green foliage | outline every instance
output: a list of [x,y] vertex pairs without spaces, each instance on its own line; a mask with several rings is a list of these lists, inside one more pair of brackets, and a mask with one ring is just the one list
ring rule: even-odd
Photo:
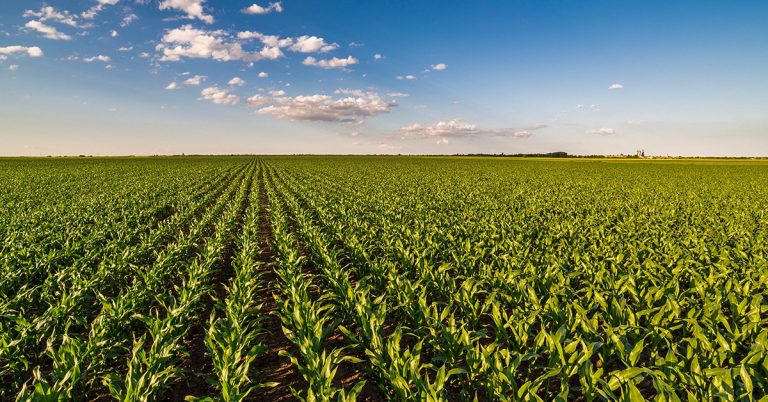
[[[507,401],[623,400],[634,401],[765,400],[768,386],[768,166],[760,162],[719,163],[461,158],[285,157],[229,158],[49,160],[0,160],[0,400],[89,400],[108,396],[127,401],[165,400],[175,385],[196,377],[209,382],[209,395],[187,395],[187,401],[247,401],[265,387],[273,387],[255,362],[266,353],[273,353],[302,378],[289,392],[301,401],[352,401],[369,391],[400,401],[492,400]],[[190,342],[200,342],[206,372],[192,372],[184,363],[190,356]],[[265,347],[265,336],[281,336],[291,346],[278,353]],[[263,323],[272,317],[283,326],[279,334],[265,334]],[[203,328],[202,339],[191,339],[190,328]]]

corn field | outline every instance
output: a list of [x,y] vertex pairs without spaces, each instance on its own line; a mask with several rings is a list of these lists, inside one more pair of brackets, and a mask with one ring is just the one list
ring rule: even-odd
[[745,161],[628,161],[429,157],[242,157],[0,159],[0,400],[17,401],[250,401],[615,401],[768,401],[768,163]]

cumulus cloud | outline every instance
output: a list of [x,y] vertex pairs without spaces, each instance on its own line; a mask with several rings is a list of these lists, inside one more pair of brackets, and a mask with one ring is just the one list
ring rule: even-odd
[[600,127],[602,128],[598,128],[590,130],[589,133],[593,134],[604,135],[612,135],[616,133],[616,131],[612,128],[604,127]]
[[186,18],[191,19],[198,19],[208,24],[212,24],[214,21],[213,17],[204,13],[203,5],[206,0],[163,0],[159,5],[160,10],[174,9],[182,11],[187,14]]
[[405,76],[399,75],[395,77],[398,80],[414,80],[417,78],[413,75],[410,74]]
[[89,57],[83,59],[84,62],[89,63],[97,61],[106,63],[111,61],[111,57],[104,55],[99,55],[95,56]]
[[93,19],[107,6],[118,4],[119,0],[97,0],[97,4],[82,13],[81,16],[86,19]]
[[50,6],[42,6],[39,11],[27,10],[23,13],[23,17],[34,17],[41,21],[53,21],[74,27],[79,27],[75,16],[71,15],[68,11],[58,11]]
[[260,78],[266,78],[270,75],[266,72],[263,72],[263,71],[258,74],[259,79]]
[[160,61],[178,61],[182,58],[211,58],[218,61],[233,61],[237,60],[248,61],[255,61],[265,59],[273,60],[281,57],[282,53],[279,48],[266,46],[258,52],[248,52],[243,49],[241,44],[231,40],[228,34],[224,30],[208,31],[194,28],[190,25],[185,25],[179,28],[168,30],[162,38],[162,42],[156,46],[156,50],[164,52]]
[[315,52],[324,53],[334,50],[338,48],[338,44],[334,43],[330,44],[326,43],[323,38],[312,36],[304,35],[295,39],[294,44],[289,48],[294,51],[304,53],[311,53]]
[[115,30],[111,30],[110,32],[110,36],[114,38],[118,36],[119,35],[117,31]]
[[304,35],[296,38],[288,37],[282,38],[276,35],[266,35],[262,33],[253,31],[242,31],[237,33],[237,38],[245,40],[256,39],[260,41],[266,46],[272,48],[287,48],[292,51],[302,53],[326,53],[338,48],[338,44],[334,43],[327,43],[323,38],[314,36]]
[[266,14],[274,11],[275,12],[280,13],[284,10],[280,1],[275,3],[269,3],[268,7],[263,7],[255,3],[245,9],[241,10],[244,14],[254,15],[261,14]]
[[275,35],[266,35],[259,32],[249,31],[243,31],[237,33],[237,38],[245,40],[254,39],[261,41],[265,48],[274,49],[282,56],[281,48],[285,48],[292,45],[294,43],[294,39],[289,37],[287,38],[281,38]]
[[239,102],[239,96],[230,93],[225,89],[221,89],[217,87],[210,87],[204,88],[201,92],[201,100],[208,100],[216,104],[235,104]]
[[185,86],[186,85],[193,86],[197,86],[199,85],[207,79],[207,76],[197,75],[194,76],[184,81]]
[[179,87],[177,83],[176,82],[172,82],[166,86],[165,89],[168,90],[172,90],[179,89]]
[[255,95],[248,98],[247,101],[248,105],[252,107],[258,107],[278,102],[278,100],[273,98],[260,95]]
[[287,93],[283,90],[272,90],[268,92],[273,96],[276,97],[280,97],[285,95]]
[[31,20],[33,21],[28,21],[25,25],[26,28],[32,29],[42,34],[45,38],[53,40],[71,40],[71,36],[70,36],[59,31],[54,27],[45,24],[41,22],[36,20]]
[[331,59],[324,59],[318,60],[310,56],[303,60],[303,64],[309,66],[313,66],[328,69],[343,69],[351,65],[357,64],[358,60],[350,55],[346,58],[340,58],[334,57]]
[[474,124],[465,123],[458,119],[454,119],[445,122],[441,121],[431,125],[414,124],[400,128],[400,139],[420,139],[439,138],[462,137],[472,137],[480,135],[494,135],[517,138],[523,138],[530,137],[533,131],[547,127],[540,125],[524,128],[481,128]]
[[228,85],[233,86],[242,86],[246,83],[245,80],[242,79],[238,77],[233,77],[230,81],[229,79]]
[[277,96],[266,96],[258,95],[248,98],[248,105],[258,108],[257,113],[263,115],[270,115],[277,118],[294,120],[354,123],[361,123],[368,118],[389,112],[396,104],[382,99],[378,93],[347,89],[340,89],[335,93],[345,96],[337,98],[323,94],[291,97]]
[[19,67],[18,65],[14,64],[10,65],[9,65],[8,69],[11,71],[18,71]]
[[133,50],[133,46],[124,46],[126,47],[121,47],[117,49],[117,50],[121,52],[125,52],[132,51]]
[[382,59],[384,57],[380,54],[374,54],[373,58],[377,61]]
[[136,20],[138,19],[137,15],[133,14],[128,14],[130,15],[127,15],[121,20],[120,25],[123,28],[128,26]]
[[615,84],[610,85],[608,89],[612,90],[616,90],[623,89],[624,87],[623,85],[618,83],[613,83]]
[[0,61],[5,60],[10,56],[15,54],[24,55],[31,57],[39,57],[43,56],[43,51],[38,47],[34,46],[30,47],[18,45],[14,45],[12,46],[0,47]]
[[443,63],[438,63],[440,64],[432,65],[431,68],[432,70],[437,71],[442,71],[447,69],[447,65]]

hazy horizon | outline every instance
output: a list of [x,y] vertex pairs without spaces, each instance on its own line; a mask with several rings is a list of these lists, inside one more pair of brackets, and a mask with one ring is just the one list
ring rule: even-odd
[[55,0],[0,2],[0,152],[1,156],[232,154],[501,154],[565,152],[576,155],[632,154],[639,148],[654,156],[768,157],[768,3],[703,1],[551,2],[341,2],[170,0]]

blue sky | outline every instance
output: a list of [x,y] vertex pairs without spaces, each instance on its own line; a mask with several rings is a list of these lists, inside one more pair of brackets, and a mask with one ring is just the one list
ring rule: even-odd
[[640,147],[652,155],[768,156],[768,1],[385,1],[143,0],[53,0],[45,2],[12,0],[0,2],[0,155],[232,153],[384,153],[566,152],[580,154],[632,153]]

